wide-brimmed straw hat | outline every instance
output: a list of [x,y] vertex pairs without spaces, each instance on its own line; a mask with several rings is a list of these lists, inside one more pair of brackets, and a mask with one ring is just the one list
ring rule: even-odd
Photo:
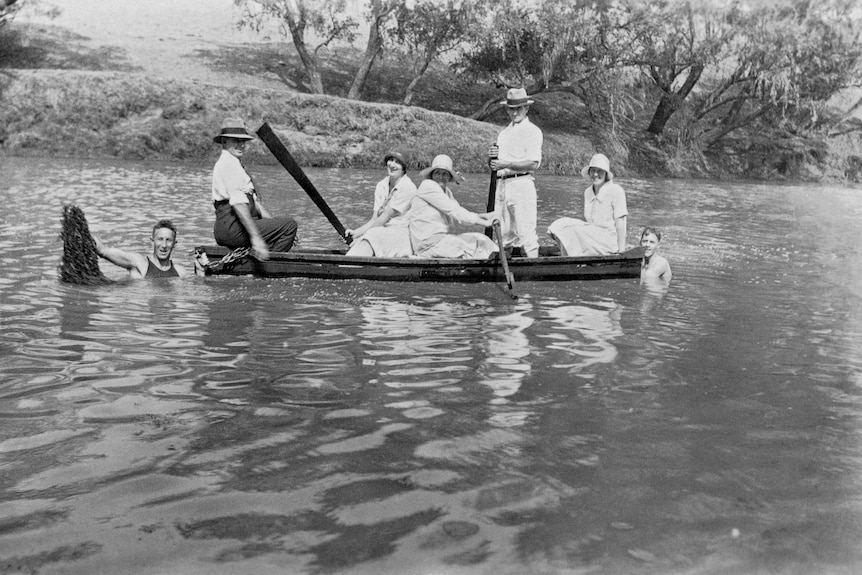
[[589,164],[581,170],[581,174],[586,177],[589,173],[589,168],[597,168],[607,172],[607,178],[609,181],[613,179],[613,174],[610,167],[608,158],[602,154],[594,154],[590,160]]
[[461,180],[461,176],[459,172],[454,171],[453,162],[449,156],[441,153],[434,158],[431,165],[420,172],[420,176],[424,179],[429,178],[435,170],[443,170],[449,173],[452,179],[456,184],[460,184]]
[[508,107],[517,107],[534,104],[534,100],[529,99],[524,88],[510,88],[507,93],[506,100],[500,102],[501,105],[505,105]]
[[406,173],[407,168],[407,163],[401,153],[393,151],[388,153],[384,157],[383,162],[385,166],[391,158],[399,162]]
[[226,118],[222,124],[220,133],[212,139],[216,143],[222,143],[227,138],[231,138],[241,140],[250,140],[255,138],[248,131],[243,120],[238,118]]

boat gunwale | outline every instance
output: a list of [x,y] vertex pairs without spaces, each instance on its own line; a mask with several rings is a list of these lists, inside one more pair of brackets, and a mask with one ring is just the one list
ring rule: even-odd
[[[270,252],[270,259],[263,264],[285,262],[324,263],[365,267],[422,268],[445,267],[481,267],[496,266],[500,264],[499,257],[480,259],[438,258],[426,258],[414,257],[392,258],[356,256],[347,256],[343,251],[322,249],[298,249],[288,252]],[[570,256],[548,255],[535,258],[529,258],[520,255],[510,256],[508,262],[511,267],[538,267],[543,266],[562,267],[571,265],[608,264],[619,262],[629,262],[643,258],[643,248],[638,246],[617,254],[585,256]],[[229,253],[231,249],[221,246],[209,246],[199,245],[194,250],[206,252],[208,256],[216,254],[220,257]]]

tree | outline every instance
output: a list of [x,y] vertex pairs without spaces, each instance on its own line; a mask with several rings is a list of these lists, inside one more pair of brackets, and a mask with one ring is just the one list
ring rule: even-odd
[[[235,4],[242,9],[240,26],[249,26],[257,32],[268,17],[274,18],[279,22],[281,34],[290,36],[308,78],[310,93],[325,94],[320,66],[319,51],[333,42],[342,39],[352,43],[355,37],[355,28],[359,25],[349,16],[345,15],[345,0],[234,0]],[[320,37],[320,41],[311,51],[306,42],[306,34],[310,29]]]
[[689,0],[656,0],[647,5],[639,2],[628,2],[624,8],[629,24],[625,27],[631,35],[632,56],[631,63],[643,69],[646,75],[661,92],[661,96],[646,132],[658,135],[662,134],[667,123],[695,88],[708,64],[712,63],[729,34],[728,26],[724,23],[722,9],[712,6],[710,2],[702,0],[695,9]]
[[860,42],[858,22],[853,16],[853,3],[841,0],[813,3],[801,0],[787,0],[743,11],[734,11],[729,16],[731,24],[740,31],[731,42],[725,44],[723,56],[718,65],[719,73],[710,77],[709,90],[702,94],[694,112],[694,118],[704,124],[703,146],[710,147],[735,130],[753,125],[760,120],[769,119],[769,127],[779,126],[792,116],[793,131],[804,128],[806,115],[811,121],[816,118],[818,108],[839,91],[858,81],[862,49]]
[[416,87],[433,61],[442,55],[455,49],[464,41],[470,29],[476,25],[476,17],[484,3],[473,0],[447,0],[446,4],[433,0],[418,0],[412,8],[403,3],[396,14],[397,26],[395,33],[397,40],[406,47],[413,58],[411,69],[411,79],[404,93],[403,105],[411,105]]
[[[544,0],[528,3],[511,0],[503,0],[494,4],[494,12],[460,59],[459,66],[463,74],[492,83],[499,88],[525,87],[530,94],[557,91],[568,92],[579,97],[583,94],[582,84],[587,79],[616,66],[626,47],[617,41],[614,6],[613,0]],[[499,97],[494,97],[485,102],[472,118],[482,120],[490,116]]]
[[690,100],[682,130],[699,135],[701,147],[713,146],[733,131],[769,120],[764,129],[769,131],[782,124],[789,114],[798,114],[804,110],[816,114],[817,107],[857,78],[860,53],[858,22],[854,22],[852,0],[836,0],[814,3],[804,0],[772,0],[768,2],[728,3],[719,1],[691,3],[687,0],[657,0],[647,6],[637,3],[626,4],[634,56],[632,61],[660,91],[661,96],[647,128],[648,133],[662,134],[673,116]]
[[368,74],[384,46],[384,35],[383,30],[386,20],[398,9],[404,6],[404,0],[370,0],[369,31],[365,52],[361,62],[348,93],[347,97],[351,99],[359,99],[367,79]]
[[17,4],[18,0],[0,0],[0,28],[6,25],[14,16],[14,15],[20,7],[20,4]]

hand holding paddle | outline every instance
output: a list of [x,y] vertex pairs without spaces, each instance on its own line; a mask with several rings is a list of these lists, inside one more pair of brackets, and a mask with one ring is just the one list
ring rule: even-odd
[[[496,207],[496,189],[497,181],[495,163],[498,156],[498,147],[495,141],[489,148],[489,159],[488,164],[491,169],[490,176],[488,196],[486,208],[486,211],[493,212]],[[493,239],[493,235],[492,228],[488,227],[485,231],[486,236]]]
[[514,278],[509,268],[506,253],[504,246],[499,220],[495,219],[493,222],[493,230],[496,237],[499,250],[499,256],[502,263],[503,269],[510,295],[514,299],[518,298],[514,290]]

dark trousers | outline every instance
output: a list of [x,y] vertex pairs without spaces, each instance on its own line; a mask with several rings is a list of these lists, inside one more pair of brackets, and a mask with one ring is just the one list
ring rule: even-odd
[[[214,237],[217,244],[233,249],[251,246],[251,238],[229,204],[216,206],[216,220],[214,228]],[[292,248],[297,231],[297,224],[295,220],[289,217],[275,217],[273,218],[256,218],[255,222],[263,238],[271,251],[286,252]]]

